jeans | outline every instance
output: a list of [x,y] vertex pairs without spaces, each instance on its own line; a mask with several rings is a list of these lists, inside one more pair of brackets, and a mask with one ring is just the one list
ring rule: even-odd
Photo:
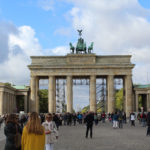
[[53,148],[54,144],[52,142],[51,144],[47,144],[45,145],[46,149],[47,150],[53,150]]
[[118,126],[118,121],[113,121],[113,128],[117,128]]
[[150,136],[150,126],[148,126],[147,129],[147,136]]
[[88,133],[90,129],[90,136],[92,139],[92,127],[94,126],[88,126],[87,124],[86,134],[86,138],[88,137]]

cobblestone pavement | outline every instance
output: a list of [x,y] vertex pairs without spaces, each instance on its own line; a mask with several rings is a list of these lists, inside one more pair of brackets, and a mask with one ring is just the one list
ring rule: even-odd
[[[146,137],[146,128],[139,126],[141,125],[136,124],[136,127],[131,127],[128,123],[126,126],[125,124],[123,129],[113,129],[110,123],[103,123],[105,124],[100,123],[98,126],[94,126],[93,131],[93,139],[88,138],[87,140],[85,137],[85,131],[86,129],[84,125],[79,125],[70,127],[66,126],[64,126],[60,127],[59,134],[59,138],[58,142],[54,144],[54,150],[150,150],[150,137]],[[5,140],[4,139],[3,132],[4,131],[0,130],[0,150],[3,150]]]

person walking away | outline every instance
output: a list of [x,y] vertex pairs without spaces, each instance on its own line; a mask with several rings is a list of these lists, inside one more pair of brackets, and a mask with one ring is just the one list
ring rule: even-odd
[[147,127],[148,125],[147,130],[147,134],[145,135],[150,136],[150,109],[148,110],[147,119]]
[[60,122],[59,118],[57,114],[53,113],[53,120],[55,123],[57,127],[58,130],[59,128]]
[[141,115],[142,127],[146,127],[146,114],[143,112]]
[[130,115],[131,126],[135,126],[135,114],[132,112]]
[[[17,142],[16,140],[16,136],[17,132],[19,132],[21,136],[22,131],[20,126],[19,125],[17,121],[16,115],[15,114],[11,114],[7,116],[6,120],[5,124],[6,122],[6,126],[4,128],[4,133],[6,137],[6,142],[4,150],[21,150],[21,141],[19,141],[21,139],[17,139],[19,140]],[[16,143],[19,143],[19,145],[17,144],[16,146]]]
[[121,111],[120,111],[118,116],[119,128],[123,128],[123,116]]
[[94,115],[94,120],[96,127],[98,124],[98,117],[96,112]]
[[85,118],[86,126],[87,127],[86,130],[86,138],[88,138],[88,133],[90,129],[90,138],[92,138],[93,134],[92,132],[93,128],[94,114],[91,112],[89,112]]
[[102,118],[102,122],[105,123],[105,121],[106,115],[104,111],[103,112],[101,116]]
[[44,150],[45,144],[45,132],[44,128],[41,124],[41,121],[38,115],[38,113],[34,112],[32,112],[29,116],[28,121],[23,130],[23,132],[21,142],[21,147],[22,149],[20,150]]
[[118,128],[118,115],[116,111],[115,114],[113,116],[113,127],[114,129]]
[[58,133],[57,128],[54,121],[51,120],[53,119],[51,114],[47,114],[46,116],[46,120],[42,125],[44,126],[45,130],[46,138],[46,142],[45,146],[46,150],[53,150],[54,143],[57,141],[58,137]]
[[126,113],[124,111],[123,116],[123,123],[126,124]]
[[77,116],[74,112],[73,117],[73,121],[75,127],[76,124]]
[[141,124],[141,116],[140,111],[137,116],[137,120],[139,121],[139,124]]
[[3,118],[0,114],[0,130],[1,128],[1,127],[3,123]]

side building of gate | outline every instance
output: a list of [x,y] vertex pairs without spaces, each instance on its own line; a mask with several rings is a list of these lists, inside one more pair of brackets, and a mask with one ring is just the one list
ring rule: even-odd
[[73,113],[73,78],[89,78],[90,82],[90,111],[96,112],[96,78],[101,77],[105,77],[107,82],[107,112],[111,113],[115,111],[115,96],[114,83],[114,79],[118,77],[123,79],[124,95],[124,110],[129,117],[129,113],[133,111],[133,104],[134,106],[133,98],[132,75],[132,69],[134,68],[134,64],[131,63],[131,55],[118,55],[104,56],[100,56],[93,54],[69,54],[65,56],[31,56],[32,63],[27,67],[30,69],[31,75],[30,87],[31,93],[30,92],[29,112],[34,111],[39,112],[39,99],[38,95],[39,87],[39,79],[49,79],[48,96],[48,111],[51,113],[56,112],[56,78],[65,78],[67,82],[66,87],[67,85],[67,112]]

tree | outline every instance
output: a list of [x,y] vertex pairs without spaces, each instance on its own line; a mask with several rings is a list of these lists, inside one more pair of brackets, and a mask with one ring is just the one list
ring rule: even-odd
[[39,112],[42,113],[47,113],[48,111],[48,90],[46,89],[41,89],[43,90],[39,90]]
[[123,88],[119,90],[118,90],[115,95],[115,108],[122,111],[123,109]]
[[138,109],[141,110],[142,104],[142,98],[141,94],[138,98]]

